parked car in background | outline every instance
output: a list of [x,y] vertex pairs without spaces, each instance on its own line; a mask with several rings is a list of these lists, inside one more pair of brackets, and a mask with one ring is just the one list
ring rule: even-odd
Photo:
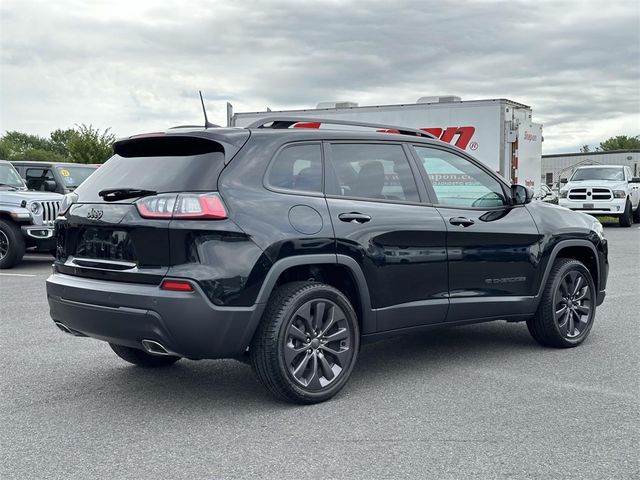
[[12,161],[12,163],[26,183],[28,190],[55,192],[62,194],[70,193],[92,174],[99,166],[94,164],[84,164],[52,162]]
[[633,177],[629,167],[618,165],[591,165],[578,167],[569,180],[563,178],[560,183],[565,185],[560,189],[559,202],[560,206],[594,215],[610,216],[617,217],[621,227],[630,227],[633,222],[640,223],[640,177]]
[[[293,128],[309,119],[277,118],[260,119],[246,128],[180,128],[116,141],[112,158],[73,193],[66,194],[56,223],[57,247],[53,273],[46,282],[51,316],[62,332],[81,337],[88,336],[109,342],[115,354],[127,362],[144,367],[166,367],[181,359],[242,358],[250,362],[262,384],[280,398],[299,403],[314,403],[333,397],[347,381],[357,359],[360,343],[437,327],[498,320],[524,321],[534,339],[543,345],[561,348],[577,346],[587,337],[594,321],[596,308],[604,299],[608,268],[606,239],[598,219],[542,202],[531,202],[534,192],[521,185],[511,185],[473,157],[426,132],[404,127],[318,120],[330,128]],[[558,357],[559,365],[573,357]]]
[[63,195],[51,192],[40,192],[28,191],[25,183],[11,163],[0,159],[0,269],[11,268],[20,262],[26,250],[41,252],[53,252],[55,248],[54,223]]
[[558,195],[554,192],[553,192],[551,188],[544,184],[542,184],[534,197],[534,199],[553,204],[558,204]]

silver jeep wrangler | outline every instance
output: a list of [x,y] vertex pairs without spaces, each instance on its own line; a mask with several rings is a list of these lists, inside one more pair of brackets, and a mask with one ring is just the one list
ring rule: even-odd
[[0,269],[11,268],[20,262],[26,250],[41,252],[54,252],[56,246],[54,232],[54,224],[63,196],[57,193],[28,191],[24,182],[11,163],[0,159]]

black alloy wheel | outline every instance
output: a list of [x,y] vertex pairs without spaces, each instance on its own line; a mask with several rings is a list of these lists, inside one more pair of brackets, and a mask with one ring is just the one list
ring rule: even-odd
[[290,319],[284,341],[284,358],[285,364],[291,377],[302,386],[312,390],[320,390],[334,382],[348,365],[352,358],[352,354],[350,342],[350,327],[344,311],[335,303],[326,299],[306,301]]
[[0,261],[2,260],[8,255],[9,251],[9,240],[6,234],[1,230],[0,231]]
[[590,320],[593,297],[588,281],[583,274],[575,270],[570,270],[561,280],[558,288],[555,293],[554,302],[555,307],[554,316],[555,320],[562,335],[568,338],[576,338],[586,330]]
[[549,274],[536,314],[531,318],[527,320],[527,327],[533,338],[539,343],[545,346],[560,348],[568,348],[577,346],[585,340],[589,334],[594,322],[596,306],[596,293],[595,284],[591,273],[583,263],[575,259],[567,258],[561,258],[556,260]]
[[19,226],[10,221],[0,219],[0,269],[6,269],[11,268],[16,265],[22,260],[25,250],[25,240]]
[[346,383],[355,365],[359,348],[360,336],[357,316],[349,300],[343,293],[332,286],[316,282],[306,281],[286,284],[275,290],[270,299],[249,349],[251,364],[261,383],[279,398],[292,402],[306,404],[317,403],[327,400],[339,392]]

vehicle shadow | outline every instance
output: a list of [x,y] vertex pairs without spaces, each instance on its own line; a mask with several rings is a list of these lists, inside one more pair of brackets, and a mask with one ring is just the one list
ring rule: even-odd
[[[116,395],[130,407],[172,411],[176,408],[227,409],[235,411],[290,409],[294,406],[275,399],[256,379],[250,366],[233,360],[181,361],[171,367],[160,369],[145,369],[125,364],[114,356],[113,361],[106,370],[74,376],[72,389],[80,386],[85,393],[100,392],[94,399],[112,404]],[[431,370],[441,375],[453,369],[474,369],[481,357],[487,362],[498,360],[502,363],[540,348],[531,338],[523,324],[495,323],[438,330],[409,337],[398,337],[363,346],[351,379],[345,389],[350,397],[376,390],[385,390],[399,382],[410,381],[416,376],[416,371],[427,372]],[[341,402],[342,394],[333,400]]]

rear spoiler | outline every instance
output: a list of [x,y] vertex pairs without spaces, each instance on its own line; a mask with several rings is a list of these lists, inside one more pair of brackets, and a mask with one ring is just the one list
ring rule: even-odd
[[139,156],[174,155],[179,156],[203,154],[219,151],[224,151],[226,165],[244,145],[251,135],[247,129],[227,128],[204,129],[200,126],[199,129],[190,131],[180,130],[169,130],[165,132],[156,132],[137,135],[117,140],[113,145],[114,153],[126,157]]

